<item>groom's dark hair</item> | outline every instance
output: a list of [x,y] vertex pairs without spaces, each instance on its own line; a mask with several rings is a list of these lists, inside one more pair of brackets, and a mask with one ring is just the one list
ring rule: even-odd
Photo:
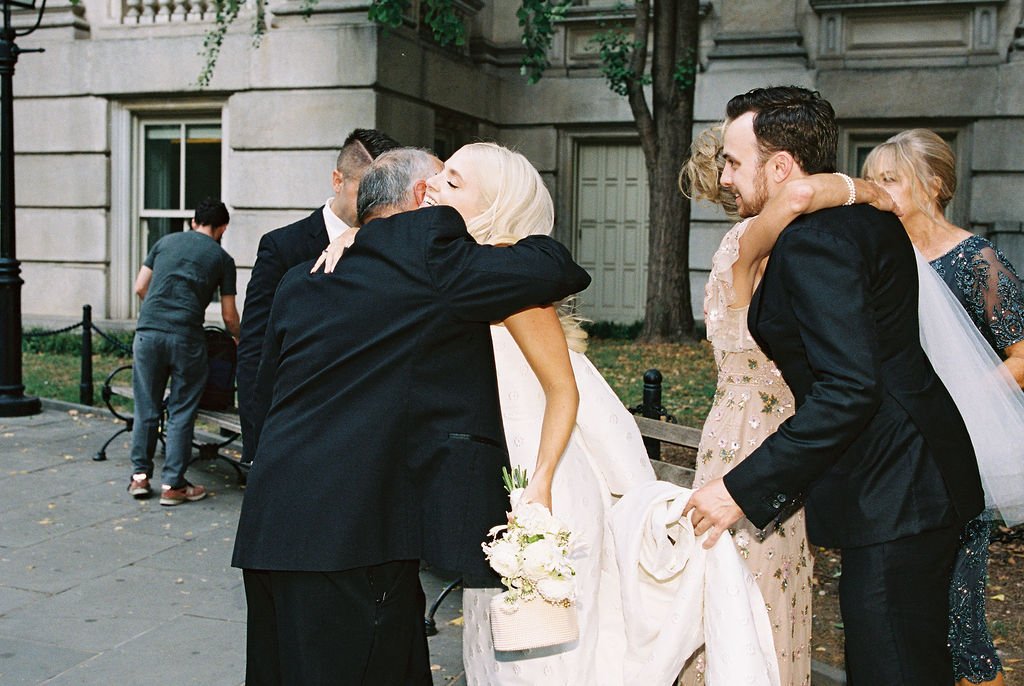
[[838,140],[838,129],[834,109],[818,92],[795,86],[775,86],[755,89],[730,99],[726,107],[727,119],[732,120],[748,112],[754,112],[753,129],[758,141],[761,163],[773,154],[782,151],[789,152],[807,174],[835,171]]

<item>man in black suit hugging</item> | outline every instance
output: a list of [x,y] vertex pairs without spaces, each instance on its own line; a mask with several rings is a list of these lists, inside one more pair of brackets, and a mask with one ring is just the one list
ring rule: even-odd
[[271,314],[258,381],[256,428],[260,438],[240,516],[233,565],[243,568],[248,606],[247,684],[431,684],[423,618],[425,602],[418,578],[418,559],[477,577],[489,573],[480,545],[489,527],[504,520],[507,500],[501,484],[501,468],[508,465],[501,424],[489,324],[525,307],[553,302],[585,288],[591,280],[558,242],[546,237],[529,237],[510,247],[478,246],[457,211],[441,206],[400,213],[410,202],[410,192],[436,159],[421,151],[404,149],[382,155],[366,173],[360,187],[361,219],[368,220],[333,274],[309,274],[311,262],[293,268],[282,281]]
[[[971,442],[957,409],[922,350],[919,337],[917,267],[911,243],[897,218],[863,204],[824,210],[797,218],[779,237],[749,308],[748,328],[766,354],[775,361],[796,399],[797,412],[742,463],[694,493],[688,505],[698,535],[710,531],[707,548],[742,515],[762,528],[803,504],[810,542],[842,550],[840,597],[845,633],[848,684],[929,685],[952,683],[952,667],[946,643],[949,581],[961,526],[982,510],[983,496]],[[721,184],[735,193],[741,215],[754,216],[788,179],[835,169],[837,126],[831,105],[817,94],[795,86],[756,89],[728,103]]]
[[360,180],[370,163],[383,152],[399,147],[399,143],[382,132],[372,129],[354,129],[344,141],[331,174],[334,196],[304,219],[264,234],[260,240],[257,256],[245,294],[240,339],[237,354],[237,378],[239,411],[242,434],[242,462],[251,462],[256,451],[256,436],[252,426],[253,410],[251,405],[265,332],[275,292],[282,277],[293,266],[317,257],[330,243],[348,228],[356,225],[356,196]]

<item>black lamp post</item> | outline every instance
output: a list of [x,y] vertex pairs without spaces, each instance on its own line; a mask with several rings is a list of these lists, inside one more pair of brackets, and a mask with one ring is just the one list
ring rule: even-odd
[[41,411],[40,399],[24,395],[22,379],[21,319],[21,291],[20,262],[16,259],[13,100],[12,84],[15,65],[20,52],[28,52],[15,46],[16,37],[27,35],[39,27],[46,0],[39,6],[37,19],[33,28],[23,31],[16,31],[12,23],[12,8],[36,9],[36,0],[0,0],[3,16],[2,34],[0,34],[0,416],[6,417],[32,415]]

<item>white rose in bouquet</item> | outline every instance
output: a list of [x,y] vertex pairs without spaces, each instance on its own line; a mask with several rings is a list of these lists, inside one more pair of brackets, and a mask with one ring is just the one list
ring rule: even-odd
[[551,577],[542,579],[538,582],[536,587],[538,592],[543,598],[549,602],[558,603],[570,602],[574,600],[576,591],[575,582],[571,577],[567,578],[560,578]]
[[514,543],[505,538],[496,541],[490,546],[487,555],[490,565],[502,578],[511,578],[516,576],[520,573],[521,565],[518,556],[518,546]]
[[530,534],[534,535],[541,534],[556,534],[560,528],[563,528],[546,507],[539,503],[527,503],[513,507],[512,515],[517,525]]
[[531,579],[542,579],[547,577],[558,563],[562,554],[555,541],[546,537],[527,544],[522,552],[522,572]]

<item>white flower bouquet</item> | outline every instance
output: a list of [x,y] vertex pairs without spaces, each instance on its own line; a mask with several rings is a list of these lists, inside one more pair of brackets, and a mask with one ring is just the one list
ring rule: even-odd
[[502,578],[502,582],[508,590],[495,596],[491,604],[491,623],[493,643],[496,650],[517,650],[562,644],[579,638],[574,602],[576,590],[575,573],[569,556],[573,546],[573,537],[568,528],[540,503],[521,503],[521,496],[527,483],[526,472],[517,468],[510,474],[503,470],[506,488],[510,494],[511,511],[508,524],[492,528],[489,535],[491,540],[481,544],[491,566]]

